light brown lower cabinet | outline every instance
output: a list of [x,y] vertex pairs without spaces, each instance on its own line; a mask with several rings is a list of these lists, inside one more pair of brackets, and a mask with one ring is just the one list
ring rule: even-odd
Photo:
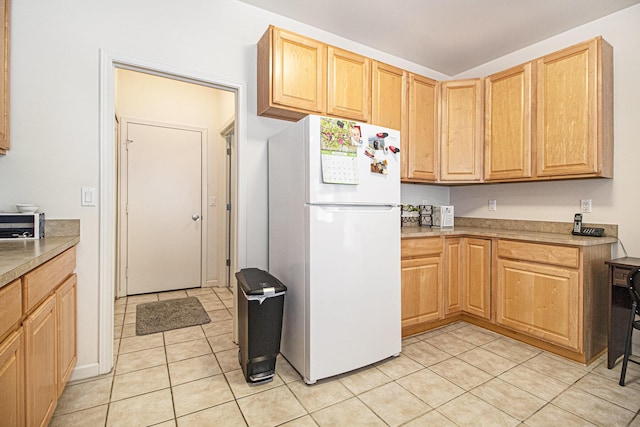
[[579,248],[512,241],[500,241],[498,249],[497,312],[497,323],[576,351],[582,350],[582,340],[580,268],[580,253]]
[[581,349],[581,326],[579,321],[580,301],[579,271],[560,267],[528,263],[519,261],[498,260],[497,307],[497,323],[577,351]]
[[73,274],[56,290],[57,328],[57,353],[58,365],[57,374],[58,396],[61,395],[65,385],[71,376],[77,360],[77,337],[76,333],[77,327],[77,275]]
[[9,427],[16,427],[25,425],[24,418],[25,414],[24,405],[24,360],[23,329],[21,328],[14,332],[0,344],[0,415],[0,424]]
[[445,260],[444,297],[445,295],[444,309],[445,315],[456,314],[462,312],[462,287],[463,275],[462,268],[463,264],[461,259],[463,238],[445,238]]
[[26,392],[26,425],[31,426],[46,426],[51,418],[55,409],[58,395],[57,380],[57,361],[56,300],[55,295],[50,295],[24,323],[25,338]]
[[0,423],[2,427],[47,426],[52,418],[58,399],[71,375],[77,359],[77,276],[72,272],[75,268],[75,249],[71,248],[9,284],[0,289],[0,392]]
[[468,238],[464,238],[462,248],[463,281],[462,294],[462,308],[463,312],[482,318],[487,319],[491,318],[491,239]]
[[401,251],[402,317],[402,327],[405,328],[437,320],[443,316],[442,298],[442,290],[443,264],[442,257],[443,253],[442,238],[420,239],[402,239]]
[[[403,238],[402,243],[402,319],[403,337],[415,334],[461,319],[583,363],[590,363],[607,349],[607,305],[608,297],[607,272],[604,261],[610,258],[611,243],[575,246],[472,236],[450,237]],[[438,240],[443,247],[438,253]]]

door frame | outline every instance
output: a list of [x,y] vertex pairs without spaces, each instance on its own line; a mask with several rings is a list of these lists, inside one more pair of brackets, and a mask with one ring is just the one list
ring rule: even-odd
[[120,116],[120,129],[117,148],[118,152],[116,160],[118,172],[117,201],[116,209],[118,218],[117,227],[117,257],[116,298],[123,297],[129,295],[126,268],[128,264],[128,219],[126,209],[126,202],[128,198],[128,172],[128,153],[126,148],[127,132],[127,125],[131,123],[197,132],[201,134],[201,175],[200,215],[201,219],[200,246],[200,286],[206,286],[207,235],[208,227],[207,203],[208,187],[207,173],[208,167],[208,134],[207,129],[188,125],[162,122],[125,116]]
[[[98,275],[99,300],[97,349],[98,363],[87,367],[77,377],[87,377],[108,373],[113,369],[114,305],[116,270],[116,183],[117,176],[116,161],[116,133],[114,123],[115,113],[115,68],[122,68],[236,92],[236,139],[238,143],[232,161],[231,181],[236,190],[232,195],[232,229],[231,234],[234,252],[231,262],[232,271],[237,271],[246,266],[247,251],[246,236],[247,225],[246,180],[239,171],[245,169],[244,147],[246,139],[247,103],[245,82],[183,69],[101,49],[99,79],[100,88],[99,123],[99,234]],[[234,303],[234,338],[237,342],[237,308]],[[237,290],[237,283],[233,279],[230,287],[235,297]]]
[[[232,201],[233,188],[231,180],[231,176],[233,153],[237,146],[237,139],[235,134],[236,130],[236,118],[231,118],[220,128],[218,137],[222,138],[225,142],[227,153],[226,165],[225,200],[224,204],[231,205]],[[233,220],[231,211],[225,210],[225,236],[226,240],[225,249],[225,260],[224,265],[220,264],[219,267],[226,270],[225,276],[226,282],[226,286],[231,287],[231,266],[225,261],[233,258],[234,249],[233,245],[234,243],[231,237],[232,224]],[[227,139],[230,134],[232,134],[231,140]]]

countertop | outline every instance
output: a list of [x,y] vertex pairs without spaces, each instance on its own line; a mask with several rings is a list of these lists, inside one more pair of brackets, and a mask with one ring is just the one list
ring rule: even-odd
[[0,241],[0,288],[11,282],[31,270],[37,267],[73,246],[78,244],[80,240],[80,236],[52,236],[34,240],[25,240],[21,239],[5,240]]
[[535,231],[530,231],[476,227],[467,227],[467,226],[448,228],[434,228],[415,226],[401,227],[401,238],[420,237],[459,236],[466,236],[470,235],[478,237],[497,238],[537,242],[578,246],[588,246],[617,243],[617,238],[608,236],[600,237],[575,236],[569,233],[554,233]]

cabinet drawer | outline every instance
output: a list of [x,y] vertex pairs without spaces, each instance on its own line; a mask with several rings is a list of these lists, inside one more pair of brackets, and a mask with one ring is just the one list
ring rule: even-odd
[[19,322],[22,315],[22,292],[19,278],[0,289],[0,340],[15,325]]
[[75,270],[76,260],[75,246],[68,250],[28,273],[23,276],[24,308],[25,313],[29,311],[33,308],[49,294],[55,288]]
[[579,268],[580,264],[580,252],[578,248],[572,247],[559,246],[506,240],[498,240],[498,256],[501,258],[508,258],[539,263],[575,268]]
[[627,279],[628,273],[633,269],[629,268],[617,267],[613,267],[613,285],[623,286],[627,287]]
[[418,238],[402,239],[401,244],[401,257],[403,258],[418,257],[428,255],[441,254],[443,250],[443,242],[442,238],[439,237],[435,238]]

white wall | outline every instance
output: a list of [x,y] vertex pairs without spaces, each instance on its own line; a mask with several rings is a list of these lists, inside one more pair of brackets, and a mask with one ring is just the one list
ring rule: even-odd
[[84,0],[20,0],[12,2],[11,23],[11,149],[9,155],[0,159],[0,210],[12,210],[15,203],[28,202],[38,203],[49,218],[77,218],[81,220],[81,240],[77,251],[78,295],[78,371],[98,363],[99,306],[98,302],[99,211],[97,207],[80,207],[80,186],[99,188],[99,49],[172,67],[247,83],[247,137],[239,142],[246,156],[240,159],[240,174],[247,178],[246,205],[237,207],[247,213],[246,241],[239,243],[239,250],[245,251],[246,265],[267,268],[267,215],[266,139],[289,123],[256,116],[256,43],[270,23],[417,73],[438,78],[447,77],[428,69],[234,0],[189,0],[179,1],[135,0],[88,1]]
[[[583,215],[586,222],[618,224],[620,237],[630,256],[640,257],[640,202],[638,185],[640,166],[640,148],[638,144],[640,136],[640,125],[638,103],[640,99],[640,86],[637,82],[640,71],[640,5],[636,5],[493,61],[454,78],[482,77],[600,35],[613,46],[614,56],[614,179],[604,179],[502,184],[459,187],[451,187],[451,203],[455,206],[456,216],[557,221],[572,221],[574,213],[579,212],[580,199],[593,199],[592,213]],[[497,209],[494,213],[487,210],[488,199],[497,199]],[[623,256],[617,247],[614,256]]]
[[211,286],[226,285],[226,269],[224,261],[226,257],[225,245],[226,211],[225,207],[226,191],[226,145],[220,134],[220,130],[235,116],[235,93],[219,89],[156,76],[130,70],[118,69],[116,73],[116,112],[120,118],[131,118],[190,127],[203,128],[207,130],[208,159],[207,182],[208,197],[216,197],[216,206],[207,206],[206,212],[207,226],[207,237],[206,280]]

